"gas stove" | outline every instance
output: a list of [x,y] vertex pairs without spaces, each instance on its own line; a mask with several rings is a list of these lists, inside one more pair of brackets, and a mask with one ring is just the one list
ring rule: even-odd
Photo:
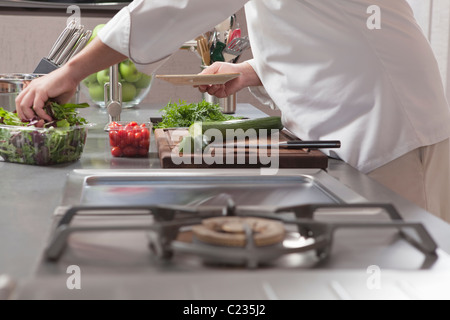
[[[450,259],[445,251],[438,247],[429,232],[428,225],[414,220],[414,215],[400,202],[389,203],[369,201],[323,170],[307,169],[283,169],[273,176],[261,176],[259,170],[75,170],[68,176],[60,206],[55,209],[48,239],[44,246],[33,278],[17,290],[17,299],[128,299],[189,300],[360,299],[398,299],[448,297]],[[73,270],[78,270],[81,290],[68,290],[67,282],[74,277]]]
[[[221,194],[217,197],[227,197],[227,204],[223,206],[201,206],[197,207],[181,206],[124,206],[120,207],[80,206],[69,208],[58,224],[53,237],[45,253],[48,260],[57,260],[61,255],[71,234],[77,232],[96,232],[147,231],[149,253],[158,259],[169,261],[176,254],[185,254],[198,257],[207,264],[244,266],[248,268],[255,268],[259,266],[276,265],[272,263],[281,257],[293,254],[312,253],[316,258],[317,262],[329,256],[337,229],[394,229],[401,238],[428,257],[436,256],[437,245],[422,224],[404,222],[395,208],[388,204],[310,204],[278,208],[274,210],[256,206],[250,207],[237,207],[229,195]],[[75,216],[87,212],[98,214],[119,210],[123,214],[141,212],[152,217],[154,223],[144,224],[109,226],[105,225],[74,227],[69,225]],[[368,209],[379,209],[387,215],[388,221],[345,222],[338,219],[334,221],[320,221],[314,216],[322,209],[333,210],[333,216],[339,211],[363,212]]]
[[140,269],[185,268],[192,270],[219,269],[268,269],[342,267],[366,267],[372,264],[403,269],[421,269],[434,264],[438,256],[436,243],[422,224],[404,221],[394,206],[387,203],[371,203],[319,170],[293,171],[287,170],[276,176],[261,176],[241,171],[242,175],[211,175],[207,174],[147,173],[129,171],[124,174],[109,171],[103,174],[82,171],[73,173],[67,186],[64,204],[56,210],[55,225],[44,254],[47,265],[60,263],[112,268],[116,265],[123,266],[137,265]]

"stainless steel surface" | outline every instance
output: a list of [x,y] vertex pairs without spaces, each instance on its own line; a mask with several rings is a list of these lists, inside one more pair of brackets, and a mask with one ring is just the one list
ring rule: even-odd
[[[312,254],[288,256],[270,264],[271,268],[286,269],[311,267],[328,269],[343,268],[362,268],[374,264],[384,268],[408,270],[447,268],[450,264],[450,258],[441,252],[438,258],[434,253],[436,246],[425,230],[415,223],[403,223],[395,214],[388,219],[382,205],[369,205],[368,201],[321,170],[280,170],[276,176],[261,176],[259,170],[229,170],[152,171],[132,170],[76,170],[69,175],[61,204],[55,211],[55,224],[67,219],[63,214],[71,206],[82,206],[74,219],[74,225],[62,225],[61,233],[55,228],[55,239],[50,235],[48,251],[44,251],[39,273],[47,274],[53,264],[59,265],[78,264],[88,273],[92,266],[114,270],[122,267],[144,269],[148,272],[158,272],[159,266],[155,265],[145,237],[154,222],[154,216],[145,213],[147,206],[179,205],[190,207],[210,205],[213,200],[215,205],[222,195],[227,195],[235,201],[236,206],[247,210],[261,208],[263,214],[277,210],[283,212],[282,208],[319,203],[324,210],[319,214],[319,221],[329,221],[328,225],[307,224],[313,228],[328,228],[326,239],[333,243],[333,249],[325,261],[315,258]],[[195,269],[210,269],[195,258],[184,255],[176,256],[168,264],[174,268],[181,267],[191,271]],[[308,249],[332,250],[322,247],[329,244],[317,239]],[[128,254],[130,265],[119,258],[117,252],[124,252],[131,247],[135,248]],[[47,253],[51,259],[59,258],[57,262],[47,262]],[[102,257],[98,260],[97,251],[103,247]],[[126,233],[128,238],[119,238],[120,233]],[[66,243],[68,248],[60,258]],[[346,204],[340,208],[336,204]],[[122,206],[132,206],[132,210]],[[360,244],[354,241],[360,238]]]
[[[240,300],[259,300],[261,304],[266,300],[428,300],[450,300],[450,294],[448,287],[450,283],[450,274],[445,271],[430,274],[418,271],[405,272],[392,270],[379,270],[375,268],[364,270],[310,270],[306,272],[284,272],[275,270],[247,272],[231,271],[220,273],[204,271],[192,273],[187,276],[181,272],[164,271],[144,276],[140,273],[124,273],[119,277],[101,272],[91,275],[83,275],[83,283],[82,290],[66,290],[67,275],[33,278],[15,294],[15,298],[51,300],[56,299],[84,299],[139,300],[143,299],[156,300],[185,300],[196,304],[195,300],[230,300],[238,304]],[[377,283],[376,272],[381,272]]]
[[16,109],[15,104],[15,99],[18,95],[23,89],[25,84],[35,78],[36,78],[42,75],[38,74],[33,74],[14,73],[10,74],[0,74],[0,107],[1,107],[8,111],[13,111]]
[[82,37],[82,30],[76,30],[67,41],[64,45],[62,49],[60,54],[56,60],[55,63],[60,66],[64,64],[66,60],[69,56],[71,51],[74,47],[79,38]]
[[119,121],[121,120],[120,116],[122,111],[122,85],[119,81],[119,75],[118,64],[114,64],[116,65],[111,66],[109,71],[110,75],[110,79],[109,83],[106,83],[104,89],[104,98],[107,111],[109,115],[109,122],[115,121]]
[[70,60],[73,57],[83,49],[87,44],[92,34],[92,32],[91,30],[87,30],[80,38],[79,40],[69,54],[66,61]]
[[219,98],[215,96],[209,94],[205,92],[205,93],[202,94],[202,98],[206,101],[213,104],[217,104],[219,105],[222,112],[226,114],[233,114],[236,112],[237,98],[237,94],[234,94],[229,96],[225,98]]
[[53,63],[58,67],[64,64],[77,53],[83,49],[92,34],[92,30],[85,30],[85,27],[83,25],[79,25],[75,19],[73,19],[68,23],[66,27],[62,32],[54,44],[47,58],[47,59]]
[[[0,162],[3,183],[8,186],[0,195],[2,210],[0,217],[0,231],[3,240],[0,244],[0,272],[10,275],[19,284],[13,295],[18,299],[188,299],[345,299],[375,299],[448,298],[449,275],[450,229],[449,225],[387,189],[341,161],[330,159],[328,170],[292,170],[280,172],[282,177],[318,176],[321,187],[332,188],[333,198],[350,203],[389,203],[395,206],[406,223],[423,223],[438,246],[436,259],[428,259],[419,251],[401,238],[397,230],[344,230],[336,232],[330,258],[315,265],[311,256],[305,256],[302,261],[297,255],[283,262],[280,267],[272,266],[250,270],[220,266],[205,266],[202,262],[181,254],[168,261],[157,261],[148,249],[148,233],[136,231],[73,233],[64,254],[57,263],[47,262],[42,256],[56,222],[67,207],[84,201],[108,188],[106,182],[112,174],[120,179],[115,181],[118,193],[123,186],[119,182],[145,178],[160,182],[167,178],[177,181],[203,178],[252,177],[257,171],[239,170],[161,170],[155,143],[151,142],[149,157],[140,159],[114,158],[110,155],[109,144],[104,128],[108,121],[107,112],[95,107],[81,111],[87,119],[97,124],[89,133],[84,153],[80,161],[72,164],[40,168]],[[75,227],[102,225],[122,226],[129,223],[138,224],[150,223],[149,216],[135,213],[131,215],[80,215],[73,222]],[[143,105],[137,108],[124,110],[122,120],[141,120],[156,116],[162,105]],[[82,290],[67,290],[66,283],[68,277],[67,268],[72,265],[80,265],[82,274]],[[264,114],[250,106],[238,104],[237,115],[259,117]],[[370,209],[367,217],[382,222],[385,217]],[[378,272],[380,288],[369,287],[368,283]],[[139,192],[139,188],[127,186],[127,192]],[[331,219],[326,211],[321,213],[321,219]],[[343,218],[352,220],[355,216],[343,214]],[[80,185],[90,190],[84,195]]]
[[246,38],[234,38],[226,47],[224,50],[224,53],[227,53],[235,56],[236,57],[241,55],[244,51],[250,47],[250,43],[248,39]]
[[61,33],[53,45],[48,55],[47,56],[48,60],[55,62],[56,59],[58,54],[63,50],[63,45],[71,35],[72,31],[75,27],[76,22],[75,20],[71,20],[67,25],[66,27]]

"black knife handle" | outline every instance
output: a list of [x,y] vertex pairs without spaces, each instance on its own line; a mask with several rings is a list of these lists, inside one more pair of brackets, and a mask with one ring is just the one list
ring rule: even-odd
[[306,141],[298,140],[291,140],[280,144],[280,147],[288,148],[308,148],[312,149],[329,148],[340,148],[342,143],[338,140],[310,140]]

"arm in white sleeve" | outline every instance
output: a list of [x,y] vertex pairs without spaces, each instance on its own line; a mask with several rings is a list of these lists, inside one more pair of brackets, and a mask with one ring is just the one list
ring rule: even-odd
[[[272,109],[274,110],[278,109],[277,105],[275,103],[271,98],[264,87],[265,86],[251,86],[253,87],[248,87],[249,90],[252,95],[259,101],[263,104],[268,106]],[[262,78],[260,73],[257,68],[257,66],[254,59],[251,59],[246,61],[254,70],[260,79]]]
[[142,0],[135,0],[114,16],[98,34],[103,43],[130,58],[139,68],[159,61],[169,56],[181,47],[185,42],[193,39],[199,35],[210,30],[243,7],[248,0],[156,0],[149,1]]

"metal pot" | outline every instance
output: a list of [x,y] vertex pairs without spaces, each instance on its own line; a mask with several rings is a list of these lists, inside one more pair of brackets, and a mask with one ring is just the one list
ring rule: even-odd
[[26,84],[37,77],[41,76],[41,74],[33,74],[13,73],[8,74],[0,74],[0,107],[1,107],[8,111],[15,111],[15,99],[17,96],[23,89]]

